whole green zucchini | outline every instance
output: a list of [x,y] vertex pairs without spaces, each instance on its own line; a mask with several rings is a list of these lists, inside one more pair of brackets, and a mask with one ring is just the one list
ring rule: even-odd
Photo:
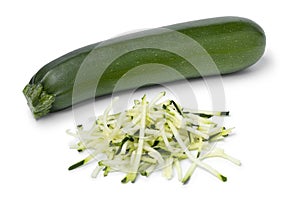
[[[150,71],[143,75],[143,69],[135,73],[135,78],[130,79],[117,89],[117,91],[138,87],[137,78],[143,81],[147,77],[155,77],[155,82],[160,83],[168,82],[188,78],[195,78],[219,74],[227,74],[242,70],[257,62],[259,58],[263,55],[265,48],[266,40],[264,32],[262,28],[254,22],[248,19],[237,17],[220,17],[177,24],[156,29],[147,30],[115,38],[78,49],[60,57],[47,64],[37,72],[26,86],[23,91],[29,106],[35,118],[39,118],[51,112],[59,111],[79,102],[90,98],[112,93],[117,83],[124,75],[138,66],[149,64]],[[129,50],[117,57],[110,63],[106,66],[101,64],[105,57],[109,57],[121,49]],[[214,66],[209,62],[200,63],[196,68],[190,60],[194,58],[202,60],[206,59],[207,53],[217,68],[217,70],[211,70]],[[168,66],[183,76],[174,76],[167,71],[165,73],[160,66]],[[204,49],[203,54],[195,49],[191,43],[184,41],[193,41]],[[157,48],[153,43],[160,43],[164,48]],[[185,56],[176,54],[176,50],[184,52]],[[101,56],[97,54],[93,56],[89,56],[97,51],[101,52]],[[73,94],[76,88],[77,98],[73,99]],[[78,73],[84,74],[78,78]],[[173,53],[167,49],[174,49]],[[76,78],[81,79],[81,81],[76,81]],[[186,37],[190,39],[181,40]],[[158,67],[154,67],[155,62]],[[141,44],[145,44],[144,48]]]

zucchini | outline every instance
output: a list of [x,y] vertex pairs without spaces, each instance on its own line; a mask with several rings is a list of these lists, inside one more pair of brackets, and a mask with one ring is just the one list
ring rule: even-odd
[[[137,70],[129,76],[122,86],[117,88],[117,91],[139,87],[140,82],[151,83],[162,83],[184,79],[196,78],[220,74],[227,74],[239,71],[248,67],[257,62],[264,52],[266,43],[266,39],[263,29],[254,22],[248,19],[237,17],[220,17],[177,24],[155,29],[147,30],[122,36],[83,47],[56,59],[42,67],[31,79],[23,91],[29,106],[35,118],[39,118],[51,112],[55,112],[69,107],[84,100],[112,93],[120,79],[139,66],[144,66],[148,70]],[[164,66],[167,66],[180,74],[181,76],[170,73]],[[195,44],[202,47],[204,51],[196,51]],[[203,60],[195,67],[192,60]],[[124,50],[122,54],[112,58],[120,49]],[[157,48],[156,44],[160,44],[165,48]],[[108,62],[108,58],[113,59],[106,65],[102,64]],[[176,52],[184,52],[184,57]],[[73,97],[76,90],[76,98]],[[147,80],[150,76],[152,79]]]

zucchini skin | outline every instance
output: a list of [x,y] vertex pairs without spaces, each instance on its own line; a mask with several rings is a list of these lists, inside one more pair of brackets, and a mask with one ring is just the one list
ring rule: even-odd
[[[264,52],[266,43],[266,38],[263,29],[254,22],[246,18],[234,17],[220,17],[183,23],[162,27],[171,30],[184,34],[200,44],[212,58],[221,74],[228,74],[242,70],[257,62]],[[78,71],[81,65],[87,57],[101,42],[99,42],[73,51],[56,59],[42,67],[31,79],[24,89],[23,92],[30,108],[36,118],[42,117],[50,112],[55,112],[69,107],[73,104],[91,98],[91,96],[85,96],[84,92],[77,102],[72,102],[72,95],[75,79]],[[126,53],[114,60],[105,71],[98,83],[95,96],[100,96],[112,93],[117,82],[125,73],[139,65],[150,63],[157,63],[169,66],[176,70],[186,78],[196,78],[206,76],[215,75],[208,72],[200,75],[198,71],[185,59],[174,53],[159,49],[153,48],[142,48]],[[108,45],[119,45],[120,43],[127,45],[137,38],[143,37],[146,40],[155,40],[150,30],[146,30],[138,33],[133,33],[132,39],[120,38],[115,38],[111,39]],[[178,78],[172,77],[166,79],[166,74],[161,73],[157,70],[153,70],[152,76],[156,76],[158,81],[161,83],[178,80]],[[128,82],[121,90],[133,88],[136,86],[134,82]],[[140,74],[141,78],[144,75]]]

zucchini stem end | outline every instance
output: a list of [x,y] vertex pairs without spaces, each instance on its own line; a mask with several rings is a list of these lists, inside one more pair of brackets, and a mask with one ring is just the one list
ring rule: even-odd
[[28,105],[35,118],[37,119],[49,113],[53,103],[55,101],[55,97],[52,95],[43,90],[43,86],[39,83],[40,84],[27,84],[23,90],[23,95],[24,93]]

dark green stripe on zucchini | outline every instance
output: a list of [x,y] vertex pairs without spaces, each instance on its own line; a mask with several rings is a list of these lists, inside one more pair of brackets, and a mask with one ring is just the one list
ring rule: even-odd
[[[265,34],[261,27],[254,22],[245,18],[235,17],[221,17],[189,22],[162,27],[171,30],[176,31],[189,37],[200,44],[204,48],[214,61],[218,69],[220,74],[226,74],[236,72],[246,68],[257,62],[264,52],[266,43]],[[32,78],[23,91],[29,106],[35,118],[39,118],[51,112],[55,112],[67,108],[78,102],[72,102],[72,96],[75,79],[78,71],[81,65],[88,56],[100,43],[97,43],[78,49],[60,57],[42,67]],[[112,93],[117,82],[120,78],[130,70],[140,65],[151,63],[157,63],[168,66],[179,72],[185,78],[196,78],[211,75],[215,75],[207,71],[201,74],[184,58],[174,53],[162,49],[152,48],[142,48],[126,53],[114,60],[103,74],[97,87],[95,96],[99,96]],[[148,30],[137,33],[131,34],[130,39],[123,37],[115,38],[110,40],[108,45],[114,45],[118,44],[127,45],[141,37],[149,42],[155,38],[151,30]],[[157,70],[153,70],[149,76],[156,76],[158,81],[162,83],[179,79],[180,78],[166,79],[166,75]],[[137,86],[134,82],[130,82],[122,88],[129,89]],[[81,100],[92,98],[85,95],[83,90]],[[178,44],[184,48],[186,44]],[[136,76],[146,76],[141,73]],[[87,90],[94,88],[86,86]],[[202,56],[196,54],[192,56]],[[202,68],[206,69],[207,65]]]

